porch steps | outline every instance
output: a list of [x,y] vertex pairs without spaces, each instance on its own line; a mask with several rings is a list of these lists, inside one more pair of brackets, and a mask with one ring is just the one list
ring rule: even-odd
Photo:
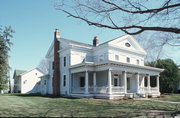
[[146,98],[146,95],[145,94],[133,93],[127,93],[125,96],[132,99],[137,98]]

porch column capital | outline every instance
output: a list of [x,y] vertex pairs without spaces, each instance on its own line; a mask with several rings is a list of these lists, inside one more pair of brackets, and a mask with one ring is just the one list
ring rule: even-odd
[[109,68],[108,71],[112,71],[112,68]]

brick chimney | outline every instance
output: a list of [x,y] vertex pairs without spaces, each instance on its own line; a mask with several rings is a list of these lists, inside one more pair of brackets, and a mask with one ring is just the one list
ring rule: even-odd
[[59,29],[56,29],[54,33],[54,66],[53,77],[52,84],[53,88],[52,86],[53,90],[53,95],[56,96],[60,95],[60,78],[61,80],[60,75],[60,59],[58,51],[59,51],[59,43],[58,39],[60,38],[60,33]]
[[94,47],[98,46],[99,42],[98,37],[96,35],[93,40],[93,45]]

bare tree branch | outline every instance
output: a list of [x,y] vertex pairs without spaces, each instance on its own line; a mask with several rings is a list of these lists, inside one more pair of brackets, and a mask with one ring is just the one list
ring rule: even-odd
[[[147,30],[148,31],[162,31],[167,32],[178,33],[176,34],[180,33],[180,29],[176,28],[160,27],[151,27],[139,26],[133,25],[135,26],[129,26],[125,27],[127,26],[122,27],[112,26],[99,23],[93,22],[87,19],[74,15],[69,12],[62,9],[58,9],[64,12],[70,16],[67,17],[71,17],[83,20],[84,21],[90,25],[94,25],[94,26],[106,28],[118,30],[121,30],[126,33],[129,34],[133,35],[138,34],[142,32]],[[132,28],[136,29],[140,29],[137,31],[132,33],[132,32],[127,31],[128,29],[132,29]]]
[[149,13],[157,13],[163,10],[171,8],[178,7],[180,6],[180,3],[171,5],[158,8],[154,9],[150,9],[146,10],[142,11],[144,10],[133,11],[127,10],[123,8],[112,2],[110,2],[106,0],[102,0],[103,2],[113,6],[117,8],[116,9],[126,12],[131,13],[137,14],[136,13],[140,14]]

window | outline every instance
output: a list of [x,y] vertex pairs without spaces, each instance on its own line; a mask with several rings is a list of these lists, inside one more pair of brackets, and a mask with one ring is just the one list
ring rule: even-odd
[[147,79],[149,78],[145,77],[144,80],[144,86],[147,87],[148,85],[148,80]]
[[66,57],[64,57],[64,68],[66,65]]
[[137,63],[139,66],[139,59],[137,59]]
[[63,85],[65,88],[66,84],[66,75],[64,75],[63,78]]
[[118,86],[118,78],[114,78],[114,86]]
[[100,55],[99,60],[99,61],[103,61],[103,55]]
[[130,59],[131,58],[127,57],[127,62],[130,63]]
[[44,85],[46,85],[46,80],[44,80]]
[[130,43],[125,43],[126,48],[127,47],[130,47],[131,46]]
[[131,78],[127,77],[127,90],[130,90],[130,79]]
[[80,77],[80,87],[84,87],[85,85],[85,78],[84,77]]
[[54,60],[52,63],[52,68],[54,71]]
[[26,79],[23,83],[25,84],[27,81]]
[[119,55],[115,55],[115,60],[119,61],[117,60],[119,60]]

